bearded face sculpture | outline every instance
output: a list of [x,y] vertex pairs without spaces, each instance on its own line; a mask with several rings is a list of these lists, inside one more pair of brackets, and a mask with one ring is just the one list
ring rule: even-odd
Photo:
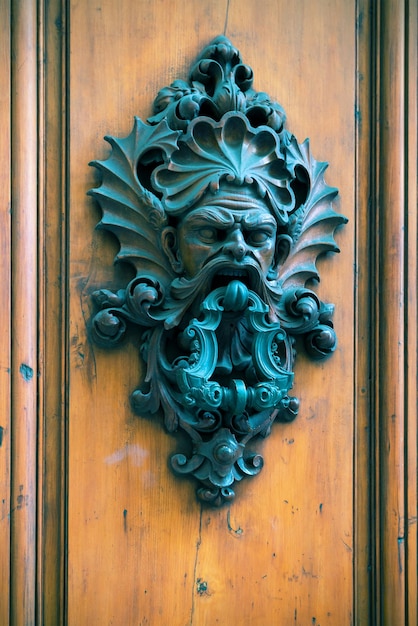
[[155,114],[146,124],[136,117],[132,133],[124,139],[106,138],[113,148],[109,159],[91,163],[102,172],[102,186],[88,192],[99,202],[103,213],[100,226],[116,234],[121,246],[117,258],[133,265],[136,276],[125,288],[115,293],[102,289],[93,294],[99,310],[91,324],[92,336],[104,346],[120,342],[130,322],[140,336],[140,352],[147,368],[143,384],[132,395],[132,406],[139,415],[154,414],[162,410],[167,431],[185,430],[190,439],[190,450],[176,454],[170,460],[175,473],[192,475],[198,480],[198,499],[217,505],[234,498],[234,482],[261,471],[264,459],[253,449],[258,437],[267,437],[274,421],[288,422],[297,415],[299,403],[291,394],[296,341],[300,336],[312,358],[324,358],[335,349],[336,339],[332,324],[332,305],[322,303],[306,283],[311,279],[319,279],[315,261],[321,253],[338,250],[334,238],[335,228],[347,220],[331,207],[337,190],[326,185],[323,176],[326,165],[311,158],[308,141],[300,145],[285,127],[284,110],[265,94],[252,90],[252,72],[226,37],[218,37],[202,52],[187,82],[177,81],[159,93],[154,104]]

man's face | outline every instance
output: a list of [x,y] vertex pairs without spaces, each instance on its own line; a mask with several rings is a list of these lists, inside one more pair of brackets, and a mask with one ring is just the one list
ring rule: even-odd
[[257,264],[261,273],[266,276],[273,263],[274,259],[277,226],[275,219],[261,200],[253,200],[250,208],[233,209],[222,205],[222,200],[209,205],[199,207],[190,212],[181,222],[178,227],[178,251],[186,277],[190,278],[194,276],[210,261],[222,258],[227,266],[233,273],[236,269],[237,275],[244,270],[246,264]]

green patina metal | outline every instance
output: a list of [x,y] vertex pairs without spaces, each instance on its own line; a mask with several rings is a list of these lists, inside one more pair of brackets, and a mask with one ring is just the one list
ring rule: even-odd
[[115,259],[132,264],[136,278],[115,293],[102,288],[92,295],[99,309],[90,326],[95,340],[106,346],[118,344],[126,332],[128,321],[138,330],[146,372],[143,384],[132,395],[133,409],[141,415],[163,411],[167,431],[184,430],[192,441],[189,455],[179,452],[170,459],[173,471],[197,478],[199,499],[217,505],[234,498],[234,483],[263,469],[263,458],[252,450],[258,437],[267,437],[274,421],[289,422],[298,414],[299,401],[290,395],[297,337],[301,337],[310,356],[323,359],[334,351],[337,342],[332,323],[333,305],[325,304],[305,284],[319,278],[316,262],[319,255],[338,250],[334,237],[335,228],[348,221],[331,206],[338,191],[324,183],[325,164],[311,157],[308,140],[300,144],[286,128],[283,108],[252,88],[252,69],[243,63],[238,50],[224,37],[218,37],[205,49],[193,67],[188,82],[179,80],[160,91],[154,104],[154,115],[145,123],[136,117],[132,133],[126,138],[105,137],[113,148],[109,159],[91,163],[102,173],[102,184],[89,192],[100,204],[103,214],[99,226],[116,234],[121,247]]

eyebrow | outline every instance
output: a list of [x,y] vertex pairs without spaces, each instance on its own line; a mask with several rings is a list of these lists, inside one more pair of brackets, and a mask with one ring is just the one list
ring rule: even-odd
[[244,215],[243,220],[244,226],[251,229],[256,228],[262,226],[271,226],[276,230],[277,226],[275,218],[271,215],[266,214],[260,215],[261,214],[250,215],[246,214],[248,215]]
[[254,229],[263,226],[269,226],[275,229],[277,228],[276,220],[273,216],[265,213],[261,215],[255,212],[251,215],[243,211],[231,211],[216,207],[206,207],[206,208],[195,212],[184,220],[188,226],[196,226],[209,225],[222,228],[232,227],[234,223],[242,223],[247,228]]
[[211,225],[219,227],[226,227],[231,226],[235,223],[233,217],[229,211],[224,211],[218,208],[204,207],[206,208],[195,212],[193,214],[186,217],[185,222],[189,226],[200,226],[208,224],[209,221]]

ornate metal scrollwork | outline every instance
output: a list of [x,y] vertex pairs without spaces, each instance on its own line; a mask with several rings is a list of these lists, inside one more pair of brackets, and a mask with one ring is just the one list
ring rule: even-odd
[[264,459],[252,449],[257,437],[267,437],[274,421],[289,422],[298,414],[298,399],[289,395],[293,382],[296,337],[303,338],[307,352],[314,358],[323,358],[335,350],[336,338],[332,323],[333,305],[325,304],[306,285],[310,279],[319,279],[316,263],[319,254],[338,250],[334,237],[335,228],[348,220],[331,207],[338,190],[324,183],[326,164],[317,162],[311,155],[308,140],[301,144],[285,127],[285,114],[281,106],[252,88],[253,70],[243,63],[237,49],[224,37],[218,37],[204,50],[191,72],[189,82],[178,80],[160,91],[154,103],[154,115],[145,123],[136,117],[132,133],[126,138],[105,137],[113,149],[109,159],[91,163],[102,173],[102,184],[89,192],[100,204],[103,214],[99,226],[114,233],[121,244],[116,260],[129,262],[135,269],[135,279],[115,293],[103,288],[92,295],[99,309],[92,322],[92,334],[104,346],[115,345],[125,334],[128,321],[138,329],[141,355],[147,367],[144,382],[132,395],[132,406],[139,415],[155,414],[161,407],[168,432],[183,429],[191,439],[190,454],[177,453],[170,460],[175,473],[192,475],[199,481],[198,498],[215,505],[234,498],[234,482],[261,471]]

